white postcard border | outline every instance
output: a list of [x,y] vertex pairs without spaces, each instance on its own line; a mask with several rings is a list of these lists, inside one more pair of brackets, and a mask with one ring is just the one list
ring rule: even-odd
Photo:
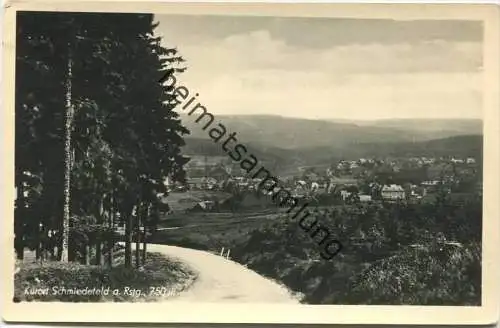
[[[237,3],[192,3],[113,1],[73,2],[65,0],[55,0],[50,2],[38,1],[12,1],[5,4],[3,54],[4,108],[1,112],[1,122],[3,134],[1,151],[3,174],[2,193],[0,208],[2,215],[1,243],[4,264],[0,270],[1,274],[3,320],[15,322],[126,322],[149,323],[167,322],[186,323],[254,323],[354,324],[452,324],[456,325],[473,324],[491,324],[499,319],[499,285],[500,271],[498,251],[500,246],[499,177],[499,124],[500,120],[499,83],[499,11],[497,6],[481,4],[448,5],[442,4],[373,4]],[[415,19],[455,19],[484,21],[484,86],[483,90],[484,148],[482,288],[482,307],[423,306],[300,305],[185,303],[178,302],[160,303],[53,303],[38,302],[13,303],[13,270],[14,266],[13,241],[13,219],[14,187],[14,141],[15,13],[22,10],[39,11],[120,12],[136,12],[162,14],[217,15],[249,15],[303,17],[333,17]]]

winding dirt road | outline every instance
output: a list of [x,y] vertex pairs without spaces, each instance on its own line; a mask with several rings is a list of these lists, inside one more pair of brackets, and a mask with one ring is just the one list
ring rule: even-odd
[[217,255],[202,251],[179,247],[154,244],[148,244],[148,251],[158,252],[182,262],[198,273],[198,278],[191,287],[181,293],[177,296],[166,299],[162,302],[176,301],[199,302],[233,302],[237,303],[246,302],[285,303],[298,304],[299,302],[286,288],[270,280],[263,277],[242,265]]

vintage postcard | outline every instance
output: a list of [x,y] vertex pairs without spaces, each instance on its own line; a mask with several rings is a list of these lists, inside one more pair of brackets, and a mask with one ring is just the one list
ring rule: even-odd
[[3,319],[9,322],[114,322],[400,324],[491,324],[499,319],[499,61],[499,10],[495,5],[412,5],[128,2],[124,1],[46,1],[10,1],[4,6],[2,144],[3,177],[2,218],[2,282]]

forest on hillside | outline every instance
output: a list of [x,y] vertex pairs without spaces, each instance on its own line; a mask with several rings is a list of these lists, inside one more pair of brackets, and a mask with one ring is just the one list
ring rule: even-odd
[[[17,18],[15,133],[15,182],[16,192],[14,232],[15,236],[14,246],[18,259],[22,260],[26,250],[34,251],[37,260],[48,260],[112,266],[117,240],[125,241],[124,261],[127,268],[134,263],[131,244],[136,241],[135,265],[145,264],[147,234],[154,230],[162,204],[158,196],[166,191],[163,181],[167,176],[182,181],[185,175],[183,166],[189,160],[180,153],[184,143],[183,136],[188,133],[174,109],[176,103],[173,88],[162,85],[159,81],[166,73],[179,74],[186,68],[176,49],[164,47],[159,37],[154,36],[155,25],[152,14],[114,14],[47,12],[19,12]],[[116,232],[117,225],[125,226],[125,237],[120,237]],[[139,242],[143,242],[141,254]]]
[[[302,302],[308,304],[433,305],[471,305],[476,306],[481,304],[481,271],[482,200],[479,194],[464,201],[456,201],[443,192],[433,203],[415,204],[401,202],[363,203],[325,207],[310,208],[311,215],[303,222],[284,215],[248,232],[248,237],[230,245],[233,258],[259,273],[281,282],[295,292],[302,295]],[[313,226],[321,226],[328,230],[330,237],[340,241],[342,245],[341,251],[330,260],[322,259],[324,232],[312,236]],[[299,225],[310,227],[311,232],[304,231]]]

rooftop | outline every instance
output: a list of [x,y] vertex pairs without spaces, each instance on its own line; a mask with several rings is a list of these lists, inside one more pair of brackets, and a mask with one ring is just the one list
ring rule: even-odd
[[382,191],[404,191],[404,188],[403,190],[402,186],[394,184],[390,184],[392,185],[384,185],[382,189]]

